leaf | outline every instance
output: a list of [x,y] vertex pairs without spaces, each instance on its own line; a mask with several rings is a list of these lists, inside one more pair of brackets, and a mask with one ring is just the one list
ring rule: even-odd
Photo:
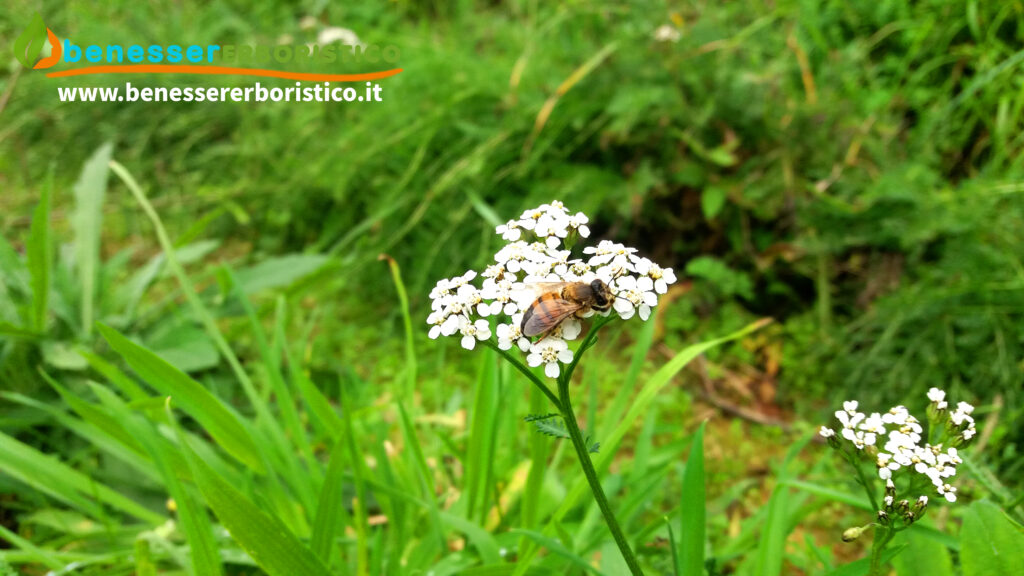
[[953,576],[953,564],[948,548],[944,545],[918,531],[909,530],[900,536],[909,544],[904,552],[894,559],[893,563],[897,574],[901,576],[912,576],[918,574],[926,574],[930,576]]
[[683,576],[701,576],[704,572],[704,559],[706,516],[706,498],[703,449],[703,440],[706,420],[699,427],[692,440],[690,454],[685,467],[682,484],[681,523],[679,542],[679,573]]
[[[50,276],[53,265],[53,241],[51,233],[50,219],[53,172],[51,167],[46,185],[42,190],[39,202],[34,212],[26,248],[27,256],[27,266],[30,274],[32,294],[32,313],[31,324],[38,333],[45,333],[51,280]],[[39,19],[41,26],[43,20]]]
[[524,535],[552,553],[568,560],[574,565],[581,569],[594,574],[601,574],[584,559],[574,552],[566,547],[560,542],[541,533],[535,531],[522,529],[513,529],[508,532]]
[[151,351],[132,342],[115,330],[103,324],[97,324],[99,331],[109,344],[145,382],[163,394],[174,398],[175,402],[204,428],[222,448],[251,469],[262,474],[265,470],[256,444],[236,415],[228,410],[222,402],[198,383]]
[[3,462],[2,473],[13,477],[56,499],[68,504],[96,520],[109,519],[108,513],[104,513],[100,504],[104,504],[155,526],[166,522],[166,517],[151,511],[145,507],[52,457],[44,454],[34,448],[0,432],[0,462]]
[[233,538],[269,576],[330,576],[329,570],[282,522],[253,503],[196,455],[188,444],[178,424],[174,421],[174,427],[196,483],[206,502]]
[[45,43],[47,37],[46,30],[46,25],[37,11],[33,16],[25,30],[16,38],[13,46],[14,54],[18,61],[27,68],[32,68]]
[[[870,558],[863,558],[840,567],[828,573],[827,576],[865,576],[870,568]],[[906,549],[906,545],[900,546],[889,546],[882,554],[882,564],[884,565],[890,562]],[[918,574],[930,574],[926,572],[914,572],[915,576]]]
[[325,480],[322,487],[314,521],[311,542],[312,551],[327,565],[331,565],[331,555],[334,548],[335,532],[341,518],[347,515],[345,511],[342,484],[346,470],[344,459],[345,445],[341,442],[337,442],[332,450]]
[[997,505],[986,499],[971,504],[965,513],[961,532],[961,562],[964,576],[986,576],[998,574],[1016,574],[1024,564],[1024,527],[1010,519]]
[[762,530],[762,536],[759,542],[755,557],[756,573],[761,576],[777,576],[782,574],[786,540],[792,527],[789,520],[793,498],[786,483],[792,476],[791,464],[799,453],[813,437],[809,435],[791,445],[777,474],[779,481],[772,493],[767,506],[767,513]]
[[712,220],[717,216],[723,207],[727,196],[725,190],[716,186],[708,186],[702,191],[701,202],[702,210],[706,220]]
[[[158,431],[153,423],[135,414],[121,412],[119,416],[124,426],[141,444],[152,458],[158,469],[170,495],[176,504],[178,521],[189,543],[191,561],[194,573],[198,575],[220,576],[223,572],[218,545],[215,538],[212,523],[206,510],[193,492],[187,491],[179,479],[180,467],[187,465],[180,455]],[[119,410],[127,408],[122,405]]]
[[183,372],[195,372],[215,367],[219,361],[219,357],[216,347],[203,330],[187,325],[180,325],[147,341],[147,347],[162,358]]
[[251,294],[264,290],[287,286],[299,279],[315,272],[328,261],[328,257],[322,255],[306,254],[292,254],[279,257],[266,259],[259,263],[247,268],[239,269],[235,274],[238,287],[245,294]]
[[44,360],[48,365],[59,369],[77,371],[84,370],[88,365],[84,357],[80,354],[72,343],[60,341],[48,341],[41,344],[41,350]]
[[86,337],[91,334],[94,319],[95,293],[100,263],[99,257],[102,221],[102,209],[107,186],[110,159],[113,146],[109,143],[101,146],[85,164],[74,187],[75,206],[71,219],[71,225],[75,235],[74,250],[75,262],[82,288],[81,297],[81,314],[82,324]]
[[550,414],[541,416],[528,416],[524,419],[533,424],[539,433],[556,438],[569,439],[570,437],[564,425],[560,420],[560,416],[556,414]]
[[[533,424],[539,433],[549,436],[562,439],[569,439],[570,437],[559,414],[552,413],[541,415],[531,415],[524,418],[524,420]],[[600,442],[592,442],[592,438],[588,435],[584,435],[584,441],[588,446],[588,453],[599,453],[600,447]]]

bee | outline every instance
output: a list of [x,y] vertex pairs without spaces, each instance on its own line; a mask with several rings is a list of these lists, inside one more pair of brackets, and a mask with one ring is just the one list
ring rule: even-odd
[[524,313],[521,325],[522,334],[529,338],[540,335],[541,340],[561,324],[564,320],[573,315],[580,317],[589,311],[607,312],[614,301],[614,295],[606,283],[597,278],[591,282],[541,283],[532,286],[542,292]]

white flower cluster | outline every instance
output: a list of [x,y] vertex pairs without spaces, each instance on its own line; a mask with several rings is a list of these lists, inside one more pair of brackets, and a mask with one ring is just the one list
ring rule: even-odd
[[[857,411],[858,401],[843,402],[843,409],[834,413],[842,426],[840,435],[860,451],[869,451],[874,455],[879,477],[890,485],[894,472],[903,469],[912,470],[927,477],[935,487],[938,494],[950,502],[956,501],[956,489],[947,482],[956,474],[956,468],[962,461],[955,446],[944,447],[942,443],[934,445],[926,442],[922,444],[923,429],[919,421],[903,406],[892,407],[886,414],[872,413],[868,415]],[[970,415],[974,407],[964,402],[958,404],[956,410],[947,414],[948,405],[945,399],[945,392],[933,387],[928,393],[928,398],[932,401],[929,414],[934,416],[933,423],[937,423],[948,417],[948,438],[950,443],[960,445],[970,440],[976,433],[974,421]],[[822,425],[819,434],[833,442],[837,432]]]
[[[520,217],[497,227],[495,232],[508,242],[495,254],[494,262],[480,274],[471,270],[460,276],[440,280],[429,294],[432,301],[431,312],[427,319],[431,337],[460,335],[463,348],[473,349],[478,341],[491,339],[490,317],[498,320],[495,331],[499,349],[508,350],[515,346],[527,355],[527,363],[534,367],[544,365],[546,374],[554,379],[560,372],[560,364],[572,363],[573,353],[567,342],[576,339],[583,330],[577,317],[569,317],[537,342],[532,342],[521,333],[522,316],[535,301],[544,283],[589,283],[598,278],[606,283],[614,295],[613,309],[624,320],[636,315],[647,321],[660,296],[677,280],[674,272],[636,254],[636,249],[606,240],[582,250],[586,258],[572,258],[569,247],[576,239],[589,237],[588,217],[581,212],[573,214],[560,202],[555,201],[524,212]],[[479,276],[483,279],[479,288],[470,282]]]

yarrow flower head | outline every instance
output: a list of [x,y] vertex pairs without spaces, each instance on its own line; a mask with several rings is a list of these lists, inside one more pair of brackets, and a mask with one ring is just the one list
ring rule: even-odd
[[[574,257],[572,249],[579,240],[590,237],[589,218],[582,212],[571,212],[558,200],[523,212],[519,217],[496,227],[495,231],[505,242],[495,254],[493,263],[479,273],[471,270],[460,276],[440,280],[430,292],[431,312],[427,318],[430,339],[458,335],[464,348],[473,349],[477,342],[487,342],[503,351],[519,349],[532,367],[544,366],[545,374],[554,379],[561,373],[560,364],[572,363],[574,353],[568,344],[584,333],[581,320],[594,314],[609,315],[614,313],[623,320],[636,316],[648,321],[660,298],[677,279],[673,271],[637,254],[637,250],[608,240],[583,248],[581,257]],[[478,287],[474,282],[479,276],[481,282]]]
[[[908,479],[898,485],[907,487],[908,492],[919,491],[930,484],[935,493],[949,502],[955,502],[957,489],[950,482],[963,461],[957,448],[969,442],[976,432],[973,419],[970,415],[975,407],[961,401],[953,411],[949,411],[945,392],[933,387],[927,394],[930,404],[928,408],[929,421],[934,433],[929,437],[920,422],[903,406],[895,406],[884,414],[859,412],[857,401],[843,402],[843,409],[835,412],[835,416],[841,427],[840,433],[823,425],[818,432],[834,448],[838,449],[853,466],[860,467],[863,460],[873,461],[879,479],[885,482],[886,487],[879,518],[891,523],[898,520],[908,525],[922,516],[928,503],[928,496],[920,494],[897,494],[894,478],[901,477]],[[937,443],[927,442],[929,438]],[[840,436],[846,443],[839,441]]]

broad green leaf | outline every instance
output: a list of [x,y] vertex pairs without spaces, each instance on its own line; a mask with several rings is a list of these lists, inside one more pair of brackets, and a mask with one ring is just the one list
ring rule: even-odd
[[954,576],[953,565],[948,548],[936,540],[928,537],[917,531],[909,530],[900,535],[908,544],[905,550],[892,561],[898,576],[914,576],[918,574],[925,574],[929,576]]
[[29,237],[26,248],[27,256],[27,266],[31,277],[32,299],[32,319],[31,324],[38,333],[46,332],[46,324],[51,280],[50,276],[53,265],[53,256],[54,248],[50,223],[50,217],[52,198],[53,171],[51,167],[47,181],[41,192],[40,200],[33,214]]
[[195,372],[215,367],[219,361],[219,357],[216,347],[203,330],[187,325],[180,325],[172,329],[158,335],[160,336],[146,340],[147,347],[169,363],[184,372]]
[[271,576],[330,576],[330,571],[280,520],[266,512],[247,498],[196,455],[189,446],[179,426],[175,423],[175,429],[196,483],[206,502],[233,538],[252,558],[259,566]]
[[86,163],[74,187],[75,206],[71,219],[71,225],[75,235],[75,263],[82,289],[81,296],[81,320],[86,336],[91,334],[93,323],[100,259],[100,245],[104,198],[106,193],[112,144],[108,143],[101,146]]
[[981,576],[1018,574],[1024,565],[1024,527],[1012,520],[995,504],[987,500],[982,500],[971,504],[965,513],[961,531],[961,562],[964,576]]
[[725,204],[727,196],[724,189],[716,186],[708,186],[702,191],[701,202],[702,211],[707,220],[712,220],[718,215]]
[[706,421],[699,427],[692,440],[690,454],[686,464],[682,484],[681,521],[678,556],[680,564],[678,573],[684,576],[701,576],[704,572],[704,558],[706,515],[703,439]]
[[251,294],[264,290],[288,286],[297,280],[315,272],[329,260],[327,256],[312,254],[292,254],[284,256],[266,259],[250,267],[237,270],[235,274],[239,289],[245,294]]
[[237,416],[226,408],[224,404],[201,385],[151,351],[132,342],[112,328],[98,323],[99,331],[109,344],[144,381],[164,395],[171,396],[176,404],[202,425],[222,448],[254,471],[261,473],[265,471],[257,445]]

